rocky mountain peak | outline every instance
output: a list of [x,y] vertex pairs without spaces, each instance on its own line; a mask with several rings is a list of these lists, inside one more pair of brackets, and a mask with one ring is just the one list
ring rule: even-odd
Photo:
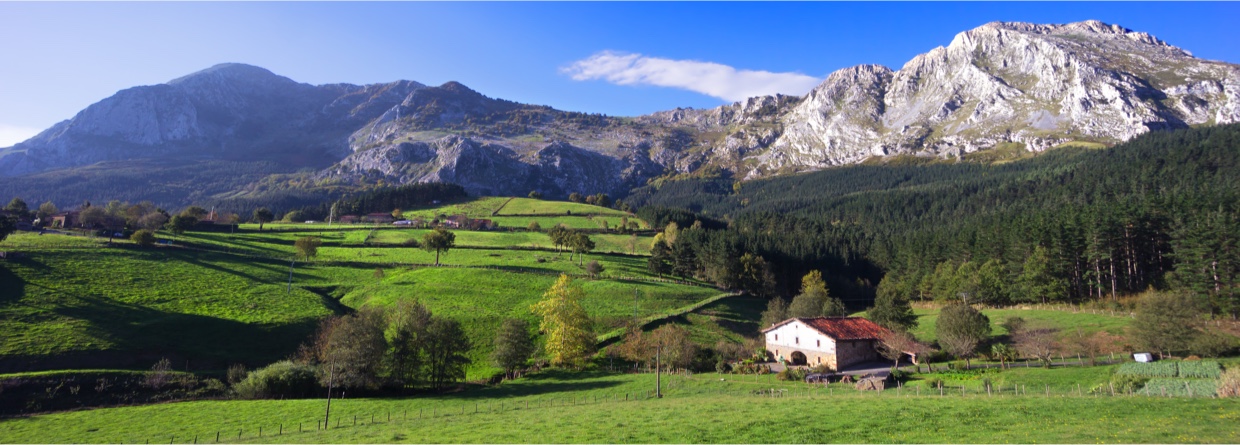
[[225,86],[234,88],[245,86],[260,88],[289,88],[303,85],[285,77],[277,75],[267,69],[251,65],[239,63],[223,63],[171,80],[166,84],[184,88],[213,87]]

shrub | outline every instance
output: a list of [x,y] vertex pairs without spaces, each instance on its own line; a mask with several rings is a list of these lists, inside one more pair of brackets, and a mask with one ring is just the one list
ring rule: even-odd
[[1217,391],[1219,397],[1240,397],[1240,365],[1230,367],[1227,371],[1223,373],[1219,379]]
[[824,363],[825,364],[820,364],[810,368],[810,373],[830,373],[836,370],[829,365]]
[[1115,374],[1121,374],[1150,377],[1175,378],[1178,373],[1178,367],[1175,362],[1163,361],[1165,362],[1141,363],[1126,363],[1120,366]]
[[1117,374],[1113,376],[1110,381],[1112,387],[1114,387],[1117,393],[1135,393],[1141,390],[1150,379],[1141,376]]
[[243,364],[234,364],[227,369],[226,379],[229,385],[236,385],[245,379],[248,374],[248,371]]
[[924,380],[925,385],[930,388],[939,388],[943,386],[944,382],[941,378],[935,378],[931,377],[933,378],[928,378]]
[[897,369],[892,371],[890,375],[893,380],[897,382],[904,381],[908,379],[908,373],[899,369]]
[[1189,345],[1190,350],[1197,354],[1207,357],[1219,357],[1227,355],[1236,348],[1237,339],[1228,334],[1214,331],[1208,331],[1198,336]]
[[776,376],[776,380],[787,381],[804,381],[807,371],[803,368],[787,368],[784,370],[779,372]]
[[144,378],[143,385],[154,389],[158,389],[169,382],[169,374],[171,370],[171,365],[169,360],[165,358],[161,358],[152,368],[151,371],[147,372]]
[[300,364],[287,360],[274,363],[266,367],[254,371],[238,384],[233,387],[238,397],[248,399],[283,397],[312,397],[319,388],[314,366]]
[[1155,378],[1148,381],[1141,393],[1150,396],[1158,396],[1162,395],[1184,397],[1188,396],[1197,397],[1211,397],[1217,395],[1217,383],[1212,380],[1179,379],[1163,378]]
[[1182,378],[1199,378],[1216,379],[1221,375],[1222,371],[1221,367],[1217,361],[1185,361],[1178,363],[1178,376]]
[[722,359],[721,359],[716,362],[715,369],[717,373],[728,373],[732,371],[732,367],[728,363]]
[[133,242],[141,246],[150,246],[154,244],[156,240],[154,233],[151,230],[143,229],[133,233],[130,238]]

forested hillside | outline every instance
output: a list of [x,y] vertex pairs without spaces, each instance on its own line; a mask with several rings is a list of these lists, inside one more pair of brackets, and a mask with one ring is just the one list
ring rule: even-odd
[[709,218],[725,220],[746,251],[756,252],[777,267],[779,284],[788,291],[810,269],[824,268],[834,291],[843,291],[845,300],[866,300],[875,289],[923,299],[967,299],[990,302],[1105,300],[1152,287],[1186,290],[1201,298],[1213,313],[1235,315],[1240,311],[1240,221],[1236,220],[1240,191],[1240,124],[1151,133],[1108,149],[1060,148],[1026,160],[994,165],[967,163],[898,162],[831,169],[808,174],[738,183],[726,179],[677,181],[637,190],[624,201],[648,209],[646,219],[655,222],[652,213],[668,213],[664,207],[691,210]]

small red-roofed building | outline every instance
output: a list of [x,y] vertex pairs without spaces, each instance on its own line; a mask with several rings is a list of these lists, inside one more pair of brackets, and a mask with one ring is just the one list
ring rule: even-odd
[[865,318],[857,317],[814,317],[812,318],[791,318],[775,324],[763,330],[766,342],[766,351],[776,360],[785,362],[791,365],[802,365],[815,366],[825,364],[837,370],[856,364],[881,359],[876,347],[886,329]]

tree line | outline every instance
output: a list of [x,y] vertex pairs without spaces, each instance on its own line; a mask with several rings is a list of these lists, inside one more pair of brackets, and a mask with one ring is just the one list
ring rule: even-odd
[[849,305],[866,306],[883,293],[898,293],[904,298],[1008,304],[1031,301],[1118,304],[1120,297],[1153,288],[1180,292],[1216,316],[1240,316],[1240,208],[1240,125],[1228,125],[1150,133],[1105,150],[1059,148],[1026,160],[1002,164],[942,163],[855,166],[739,183],[720,179],[672,181],[637,190],[627,198],[651,224],[698,222],[716,221],[727,226],[712,237],[732,238],[740,250],[759,256],[772,267],[780,294],[793,295],[798,279],[811,270],[821,270],[830,288]]

